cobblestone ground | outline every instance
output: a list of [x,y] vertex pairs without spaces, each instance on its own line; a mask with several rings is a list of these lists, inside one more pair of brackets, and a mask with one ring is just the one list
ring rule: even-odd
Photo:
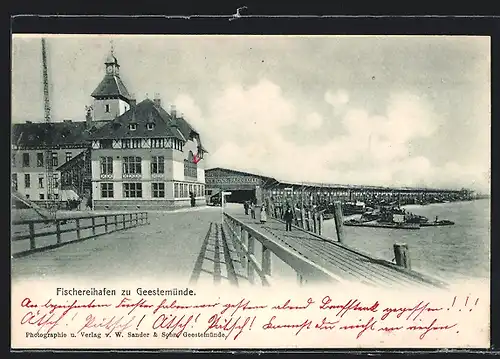
[[179,280],[189,279],[202,244],[211,222],[221,220],[221,207],[206,207],[204,208],[184,209],[173,212],[157,212],[149,213],[150,224],[106,235],[78,243],[12,260],[12,280],[17,280],[25,278],[35,279],[39,278],[80,277],[97,280],[105,278],[110,279],[114,278],[141,277],[149,279],[166,279],[174,277]]

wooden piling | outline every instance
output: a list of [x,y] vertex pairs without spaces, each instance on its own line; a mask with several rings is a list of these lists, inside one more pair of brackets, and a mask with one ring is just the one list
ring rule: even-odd
[[304,207],[301,207],[301,226],[304,230],[305,228],[305,211]]
[[409,249],[407,244],[405,243],[398,243],[394,244],[394,253],[397,266],[401,266],[407,269],[411,269],[411,262],[409,254]]
[[342,206],[340,201],[336,201],[335,203],[334,201],[334,217],[336,229],[337,237],[339,242],[344,242],[345,235],[344,234],[344,228],[343,221]]
[[318,233],[317,218],[317,213],[315,210],[313,213],[313,231],[314,233]]
[[324,218],[323,217],[323,213],[320,213],[318,219],[318,234],[321,235],[322,235],[323,223]]

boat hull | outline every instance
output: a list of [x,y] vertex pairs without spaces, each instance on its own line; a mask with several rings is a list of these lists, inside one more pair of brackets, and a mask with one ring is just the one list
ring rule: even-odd
[[344,222],[345,227],[346,226],[366,227],[375,228],[379,228],[398,229],[413,230],[417,230],[421,228],[417,225],[397,224],[386,223],[368,222],[362,223],[364,222],[355,223],[357,222]]
[[421,223],[420,226],[423,227],[428,227],[445,226],[450,226],[455,224],[454,222],[448,221],[446,222],[435,222]]

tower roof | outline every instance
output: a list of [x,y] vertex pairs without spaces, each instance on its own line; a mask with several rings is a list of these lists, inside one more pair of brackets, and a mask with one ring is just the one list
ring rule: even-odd
[[117,58],[112,54],[114,53],[110,53],[107,57],[105,63],[106,64],[115,64],[119,66]]
[[127,100],[133,99],[123,82],[118,75],[106,74],[102,81],[92,93],[91,96],[95,98],[104,97],[121,97]]

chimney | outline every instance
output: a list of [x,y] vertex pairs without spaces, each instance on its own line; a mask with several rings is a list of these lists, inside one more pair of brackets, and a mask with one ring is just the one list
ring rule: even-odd
[[172,120],[172,126],[178,127],[177,126],[177,118],[176,107],[175,105],[171,105],[170,113]]
[[92,117],[92,106],[86,106],[86,127],[91,129],[93,120]]
[[136,106],[136,100],[135,93],[133,93],[132,95],[131,93],[131,98],[129,99],[129,103],[130,109],[134,109]]
[[161,101],[159,93],[155,93],[155,96],[153,101],[155,106],[157,107],[161,107]]

